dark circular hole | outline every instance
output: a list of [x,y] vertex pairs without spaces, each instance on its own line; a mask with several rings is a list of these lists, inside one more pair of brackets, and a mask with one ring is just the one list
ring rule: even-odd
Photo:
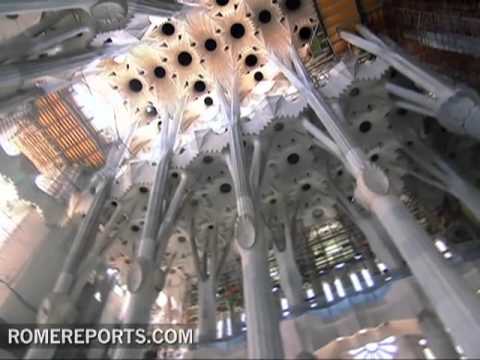
[[205,48],[209,51],[214,51],[217,47],[217,42],[213,39],[210,38],[206,40],[204,44]]
[[186,238],[183,236],[179,236],[177,239],[179,243],[184,243],[186,242]]
[[149,189],[147,187],[143,186],[142,185],[139,189],[139,192],[144,194],[149,192]]
[[273,197],[270,201],[271,206],[272,205],[276,204],[277,200],[274,198]]
[[178,178],[179,174],[177,172],[173,172],[171,176],[173,177],[171,178],[176,178],[174,179]]
[[182,51],[178,56],[178,63],[183,66],[189,66],[192,62],[193,59],[192,58],[191,54],[185,51]]
[[230,193],[232,188],[231,189],[231,185],[227,183],[225,183],[220,185],[220,192],[223,193]]
[[258,19],[261,23],[266,24],[270,22],[272,17],[271,12],[268,10],[264,9],[263,11],[262,9],[258,15]]
[[5,16],[7,17],[6,18],[11,20],[15,20],[20,16],[17,14],[10,14]]
[[160,79],[165,77],[166,75],[166,70],[161,66],[157,66],[156,68],[155,66],[154,73],[155,77]]
[[299,38],[303,41],[309,41],[312,36],[312,29],[309,27],[302,27],[299,31]]
[[307,191],[311,189],[311,185],[307,183],[302,185],[302,189],[303,191]]
[[111,43],[114,41],[110,38],[107,39],[103,42],[106,44]]
[[129,89],[132,91],[137,93],[142,91],[143,87],[143,85],[141,81],[137,79],[133,79],[129,81]]
[[301,0],[286,0],[285,3],[286,8],[291,11],[294,11],[299,9],[301,5]]
[[211,164],[213,161],[213,157],[207,155],[207,157],[206,155],[203,159],[203,163],[207,164]]
[[343,170],[338,170],[337,172],[337,176],[342,176],[343,174]]
[[148,105],[150,106],[147,106],[145,111],[148,117],[154,117],[158,115],[157,109],[152,105]]
[[288,155],[287,160],[288,163],[292,165],[298,163],[300,159],[300,156],[298,154],[294,153]]
[[350,96],[355,97],[359,95],[360,94],[360,90],[357,88],[353,88],[350,92]]
[[132,225],[131,227],[131,231],[134,232],[138,232],[140,229],[141,228],[137,225]]
[[115,201],[112,201],[111,204],[112,207],[117,207],[118,205],[119,204]]
[[204,81],[198,80],[194,83],[194,87],[195,91],[200,93],[205,91],[206,89],[206,85]]
[[230,31],[230,33],[233,38],[238,39],[242,38],[245,34],[245,27],[240,23],[235,23],[231,26]]
[[258,71],[254,74],[254,79],[258,82],[262,81],[264,77],[262,72]]
[[213,99],[210,97],[205,97],[204,102],[206,106],[210,106],[213,105]]
[[284,124],[280,122],[281,123],[276,123],[274,126],[274,130],[278,132],[283,130],[284,128]]
[[371,125],[370,121],[363,121],[359,126],[359,130],[360,132],[365,133],[369,132],[371,130],[372,124]]
[[249,54],[245,59],[245,64],[249,67],[253,67],[258,63],[258,59],[256,55],[252,54]]
[[226,6],[229,2],[229,0],[216,0],[217,5],[222,6]]
[[173,24],[169,23],[166,23],[162,25],[161,30],[164,35],[170,36],[174,34],[175,30],[175,28]]
[[208,227],[209,231],[210,230],[214,229],[214,225],[210,224]]
[[377,154],[373,154],[372,156],[371,154],[370,160],[371,162],[375,162],[378,161],[379,157],[379,155]]

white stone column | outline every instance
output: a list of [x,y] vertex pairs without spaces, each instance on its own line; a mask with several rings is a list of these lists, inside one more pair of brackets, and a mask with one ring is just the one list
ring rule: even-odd
[[240,105],[236,86],[237,82],[235,80],[230,93],[231,99],[227,101],[227,91],[219,86],[219,96],[221,100],[223,113],[229,124],[230,136],[230,153],[225,157],[233,180],[237,204],[237,217],[235,225],[235,236],[241,258],[242,268],[244,295],[247,323],[247,341],[249,358],[262,358],[266,359],[282,357],[283,353],[282,345],[278,323],[278,313],[275,313],[273,304],[272,285],[267,258],[268,252],[264,229],[264,225],[260,215],[255,205],[256,201],[252,197],[252,189],[248,179],[241,138],[241,131],[239,126],[240,114]]
[[280,225],[284,231],[284,248],[280,250],[274,241],[274,250],[280,277],[280,284],[289,304],[289,308],[292,313],[299,312],[305,307],[305,292],[303,288],[303,280],[296,263],[295,255],[293,247],[293,242],[291,228],[288,222],[287,218],[285,223]]
[[216,326],[217,322],[216,301],[216,291],[215,287],[216,283],[214,277],[208,277],[204,280],[199,279],[198,288],[198,305],[199,309],[198,313],[199,329],[198,336],[199,342],[207,343],[216,339]]
[[454,346],[450,337],[444,328],[443,324],[439,320],[436,315],[425,309],[419,316],[419,324],[424,336],[427,341],[427,345],[438,359],[457,359],[459,356]]
[[407,262],[413,274],[421,286],[445,326],[449,328],[454,339],[464,350],[467,357],[475,358],[480,356],[480,343],[475,334],[480,333],[480,300],[468,287],[464,280],[441,258],[428,235],[397,197],[392,195],[388,179],[383,172],[368,161],[366,155],[358,146],[343,125],[341,110],[332,108],[314,87],[304,66],[293,49],[292,51],[293,68],[272,55],[273,59],[287,77],[306,99],[334,141],[339,154],[356,181],[355,197],[376,216],[387,232],[402,256]]

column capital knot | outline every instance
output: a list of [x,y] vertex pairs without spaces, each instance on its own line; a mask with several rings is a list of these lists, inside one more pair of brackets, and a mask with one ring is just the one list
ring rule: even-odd
[[241,248],[246,250],[250,249],[255,245],[256,239],[256,233],[254,221],[252,216],[248,215],[238,216],[235,225],[235,232],[236,238],[238,243]]
[[153,266],[152,261],[143,257],[138,257],[132,264],[128,272],[127,279],[127,284],[128,290],[132,293],[136,293],[140,291],[145,282],[147,275],[153,271]]
[[372,203],[377,196],[385,196],[389,194],[391,190],[390,181],[382,169],[372,164],[369,164],[363,168],[359,176],[357,176],[354,197],[364,206],[370,210]]
[[[476,122],[480,113],[480,99],[475,92],[468,88],[462,88],[458,87],[453,95],[443,100],[438,108],[437,117],[441,124],[452,132],[463,134],[468,134],[471,127],[472,127],[471,123]],[[473,126],[474,130],[477,127]]]

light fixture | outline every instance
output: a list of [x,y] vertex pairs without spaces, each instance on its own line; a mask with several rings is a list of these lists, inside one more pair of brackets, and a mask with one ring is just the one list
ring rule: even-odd
[[374,282],[368,269],[365,268],[361,270],[362,278],[363,276],[364,280],[368,287],[372,287],[374,286]]
[[350,275],[350,279],[354,288],[355,291],[358,292],[363,290],[362,286],[357,274],[355,273],[351,273]]
[[329,284],[325,282],[322,283],[322,288],[326,298],[327,302],[331,302],[335,299],[334,298],[331,288]]
[[398,352],[398,347],[395,343],[396,339],[395,336],[390,336],[378,342],[371,342],[364,345],[358,348],[350,350],[349,353],[354,359],[394,359],[394,355]]

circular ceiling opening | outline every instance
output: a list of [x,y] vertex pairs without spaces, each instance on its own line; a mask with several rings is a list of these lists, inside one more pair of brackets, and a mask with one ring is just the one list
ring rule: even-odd
[[149,192],[149,189],[147,188],[148,187],[142,186],[139,188],[139,192],[143,194],[145,194]]
[[371,129],[372,125],[370,121],[363,121],[359,126],[359,130],[360,132],[365,133],[369,132]]
[[143,85],[141,81],[137,79],[131,79],[129,82],[129,89],[133,92],[134,92],[138,93],[142,91],[143,87]]
[[213,105],[213,99],[210,97],[205,97],[204,102],[204,103],[206,106],[210,106]]
[[263,9],[265,10],[261,10],[258,15],[258,19],[261,23],[266,24],[270,22],[272,17],[271,13],[269,10]]
[[194,88],[196,92],[200,93],[205,91],[206,89],[206,85],[204,81],[198,80],[194,83]]
[[243,24],[239,23],[235,23],[231,26],[230,31],[230,33],[233,38],[238,39],[242,38],[245,34],[245,28]]
[[264,76],[262,72],[258,71],[254,74],[254,79],[258,82],[262,81],[264,78]]
[[211,164],[213,161],[213,157],[206,155],[208,156],[204,156],[203,159],[203,163],[206,164]]
[[134,232],[139,232],[140,228],[138,225],[132,225],[131,227],[131,231]]
[[229,0],[216,0],[217,5],[222,6],[226,6],[229,2]]
[[231,185],[229,183],[225,183],[220,185],[220,192],[226,194],[226,193],[230,193],[232,189]]
[[299,38],[303,41],[309,41],[312,36],[312,29],[309,27],[305,27],[307,26],[300,28],[298,35],[299,33]]
[[286,0],[285,3],[286,8],[291,11],[295,11],[299,9],[301,5],[301,0]]
[[111,201],[111,206],[113,207],[117,207],[118,205],[119,204],[115,201]]
[[179,236],[177,239],[178,242],[180,243],[184,243],[186,242],[186,238],[183,236]]
[[152,105],[148,105],[145,110],[146,115],[149,117],[154,117],[158,115],[157,109]]
[[287,156],[287,162],[292,165],[299,163],[300,157],[297,153],[293,153]]
[[165,77],[166,75],[166,70],[161,66],[157,66],[156,68],[155,66],[154,73],[155,77],[160,79]]
[[215,39],[210,38],[206,40],[204,44],[206,50],[210,51],[210,52],[214,51],[217,47],[217,43]]
[[359,95],[360,94],[360,90],[359,89],[355,87],[356,88],[354,88],[350,91],[350,95],[351,97],[355,97]]
[[161,30],[164,35],[170,36],[174,34],[175,30],[175,28],[173,24],[169,23],[166,23],[162,25]]
[[370,160],[371,162],[375,162],[378,161],[379,157],[379,155],[377,154],[373,154],[372,156],[371,154]]
[[307,191],[311,189],[311,185],[307,183],[306,183],[304,184],[303,184],[301,188],[302,188],[303,191]]
[[258,64],[258,59],[256,55],[252,54],[249,54],[245,59],[245,64],[249,67],[253,67]]
[[278,124],[277,122],[274,126],[274,130],[278,132],[282,131],[284,128],[284,124],[280,122]]
[[320,218],[324,215],[324,211],[321,209],[317,209],[313,210],[313,216],[316,218]]
[[189,66],[192,62],[192,56],[189,52],[185,51],[183,51],[178,55],[177,59],[179,64],[183,66]]

